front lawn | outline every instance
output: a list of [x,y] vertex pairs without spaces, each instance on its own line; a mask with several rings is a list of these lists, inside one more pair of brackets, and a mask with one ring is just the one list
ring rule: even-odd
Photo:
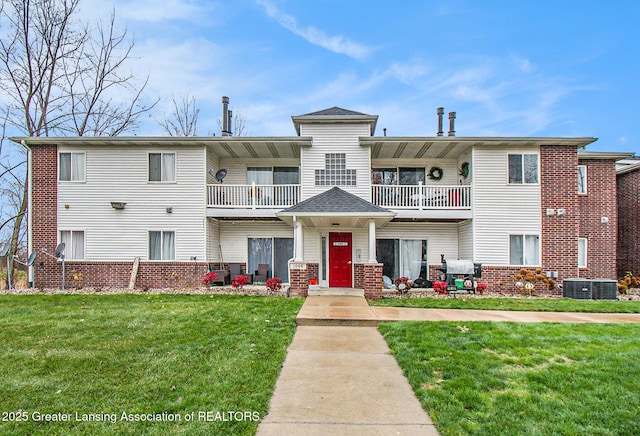
[[593,300],[549,299],[540,298],[536,299],[520,298],[466,298],[459,296],[455,298],[384,298],[371,304],[378,306],[425,308],[464,309],[487,310],[534,311],[609,313],[640,313],[640,301]]
[[443,436],[472,434],[493,435],[627,435],[640,433],[640,324],[532,324],[479,322],[471,323],[449,322],[399,322],[382,324],[379,328],[422,404]]
[[301,299],[206,295],[46,295],[13,296],[0,296],[0,395],[3,415],[0,424],[0,434],[43,434],[52,435],[75,434],[203,434],[254,434],[259,420],[264,417],[288,346],[294,334],[296,315],[303,303]]

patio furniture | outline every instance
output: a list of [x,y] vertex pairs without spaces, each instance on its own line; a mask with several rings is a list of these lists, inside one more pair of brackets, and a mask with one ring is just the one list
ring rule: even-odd
[[212,265],[214,264],[209,264],[209,271],[214,272],[217,274],[217,280],[213,283],[216,285],[226,285],[230,284],[230,280],[229,273],[230,272],[225,269],[213,269],[216,268]]
[[253,274],[246,273],[242,268],[242,264],[238,263],[229,263],[230,282],[233,282],[237,276],[241,275],[249,277],[249,282],[247,283],[253,283]]
[[267,264],[259,264],[258,267],[258,271],[257,269],[254,273],[254,281],[257,285],[257,283],[266,284],[266,281],[269,276],[269,265]]

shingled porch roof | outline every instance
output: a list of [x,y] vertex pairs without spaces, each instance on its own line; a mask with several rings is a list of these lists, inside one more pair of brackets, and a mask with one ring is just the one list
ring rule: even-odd
[[281,211],[276,215],[282,220],[291,224],[294,216],[307,226],[316,227],[345,227],[358,228],[365,227],[370,220],[374,220],[377,226],[384,224],[394,218],[396,213],[373,204],[368,201],[337,187],[334,187],[326,191],[303,201],[287,209]]

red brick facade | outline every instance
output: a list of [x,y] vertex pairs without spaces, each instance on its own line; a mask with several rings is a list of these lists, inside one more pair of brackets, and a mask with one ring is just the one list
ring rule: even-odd
[[377,300],[382,298],[382,288],[383,290],[382,274],[383,264],[377,263],[356,263],[354,266],[354,287],[358,289],[363,289],[365,298],[372,300]]
[[604,278],[615,279],[617,275],[616,266],[616,247],[618,219],[616,193],[615,163],[611,160],[598,160],[588,159],[579,161],[579,165],[587,165],[587,193],[578,197],[580,217],[579,230],[579,238],[587,238],[587,268],[579,268],[580,277],[591,279],[596,278]]
[[[578,241],[580,217],[577,194],[577,168],[578,160],[576,148],[572,146],[541,146],[540,153],[541,222],[541,256],[543,271],[557,271],[560,283],[564,278],[578,277],[577,261],[578,257]],[[554,209],[554,215],[546,215],[546,209]]]
[[617,198],[618,226],[617,239],[618,243],[617,250],[617,278],[623,277],[629,271],[636,275],[640,273],[640,215],[638,212],[640,209],[640,168],[617,175]]
[[308,264],[303,261],[301,262],[292,262],[289,264],[290,270],[290,297],[307,297],[309,288],[309,271]]

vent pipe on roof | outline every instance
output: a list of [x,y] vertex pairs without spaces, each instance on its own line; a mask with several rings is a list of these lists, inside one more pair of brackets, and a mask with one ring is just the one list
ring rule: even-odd
[[222,96],[222,127],[221,136],[231,136],[230,127],[230,121],[231,113],[228,109],[229,99],[227,96]]
[[385,128],[383,128],[383,134],[386,138],[387,134],[387,129]]
[[443,119],[444,109],[443,107],[439,107],[438,109],[437,107],[438,123],[438,127],[437,136],[443,136]]
[[454,125],[456,116],[456,112],[449,112],[449,129],[448,136],[455,136],[455,134]]

